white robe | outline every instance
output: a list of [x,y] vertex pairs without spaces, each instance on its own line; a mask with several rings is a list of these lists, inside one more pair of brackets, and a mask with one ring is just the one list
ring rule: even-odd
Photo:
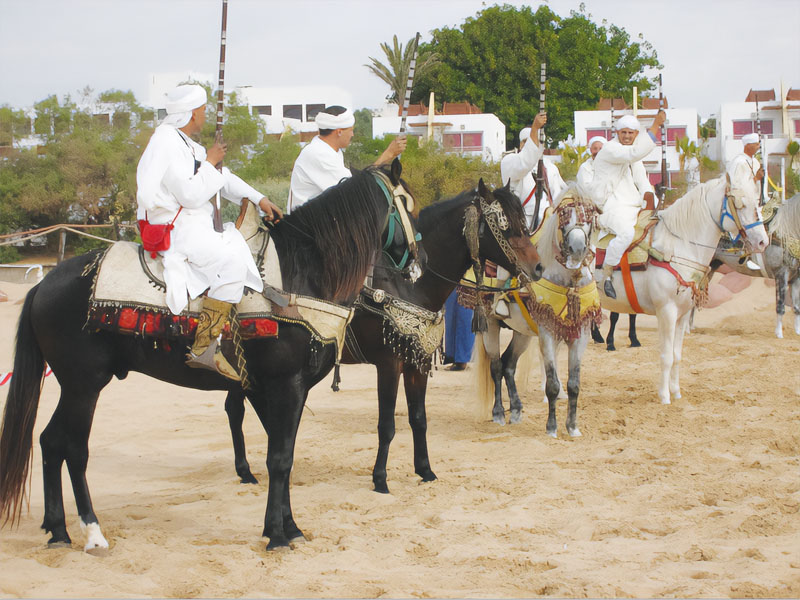
[[[524,205],[525,216],[530,224],[535,208],[535,194],[531,193],[535,190],[535,181],[532,173],[543,154],[544,148],[536,145],[530,138],[524,145],[521,151],[508,153],[501,160],[501,180],[503,186],[510,181],[511,185],[511,191],[516,194]],[[540,202],[539,223],[547,206],[547,202]]]
[[584,197],[591,198],[591,185],[595,174],[594,163],[594,158],[589,158],[580,165],[576,177],[576,181],[579,193]]
[[655,143],[645,129],[641,129],[632,145],[622,145],[616,138],[606,143],[594,159],[594,176],[591,187],[591,196],[597,206],[602,209],[603,213],[598,220],[600,226],[618,235],[635,225],[638,212],[643,206],[643,197],[645,193],[655,191],[649,181],[642,161],[655,147]]
[[755,175],[761,167],[760,162],[755,157],[751,157],[743,152],[732,159],[726,168],[731,181],[731,188],[742,190],[746,193],[748,197],[760,197],[760,182],[755,182]]
[[[207,161],[205,149],[171,125],[161,124],[153,134],[139,162],[137,170],[137,218],[156,224],[170,223],[175,218],[170,248],[162,253],[164,260],[164,276],[167,287],[167,304],[173,313],[178,314],[187,306],[189,297],[195,298],[209,288],[209,297],[234,304],[241,300],[244,285],[260,292],[263,288],[263,282],[245,241],[232,223],[225,224],[223,233],[216,233],[213,228],[213,208],[210,199],[220,190],[223,197],[238,204],[246,197],[257,205],[263,195],[225,168],[220,173]],[[202,163],[194,174],[195,159]]]
[[341,150],[335,150],[317,135],[303,148],[295,162],[292,172],[289,198],[286,213],[290,212],[327,189],[339,183],[342,179],[351,177],[351,172],[344,164],[344,156]]

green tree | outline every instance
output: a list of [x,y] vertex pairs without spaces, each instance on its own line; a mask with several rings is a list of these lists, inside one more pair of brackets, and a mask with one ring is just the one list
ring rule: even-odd
[[548,145],[553,146],[573,132],[573,111],[593,108],[601,97],[629,96],[635,84],[642,92],[652,89],[655,83],[644,76],[645,69],[660,67],[655,50],[644,40],[633,41],[625,30],[614,25],[596,25],[584,11],[572,11],[567,18],[556,15],[544,4],[534,12],[531,8],[503,5],[486,8],[464,22],[459,28],[445,28],[432,31],[432,41],[420,48],[437,54],[438,63],[416,81],[411,101],[426,99],[432,90],[440,101],[470,101],[484,111],[494,113],[507,125],[507,140],[515,141],[520,129],[529,125],[539,109],[540,63],[547,63],[547,81]]
[[[387,64],[380,62],[377,58],[369,57],[372,64],[364,65],[367,69],[390,87],[391,94],[386,98],[401,105],[405,97],[408,78],[415,45],[415,38],[411,38],[404,47],[398,41],[398,37],[393,35],[393,47],[386,43],[381,43],[381,48],[386,58]],[[438,59],[435,53],[425,50],[421,46],[415,66],[415,78],[422,76],[437,63]]]

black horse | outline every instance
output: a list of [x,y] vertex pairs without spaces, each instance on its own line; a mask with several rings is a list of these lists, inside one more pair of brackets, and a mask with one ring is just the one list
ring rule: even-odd
[[[395,411],[399,381],[402,373],[408,407],[408,417],[413,436],[415,472],[426,482],[437,479],[430,465],[426,438],[427,424],[425,403],[430,357],[423,361],[399,347],[386,335],[384,314],[376,307],[373,291],[377,289],[433,313],[441,311],[445,301],[471,263],[470,247],[464,230],[467,210],[477,210],[477,247],[480,261],[490,260],[501,265],[514,274],[538,279],[541,271],[535,247],[531,244],[521,203],[507,186],[493,191],[486,188],[481,180],[476,190],[468,190],[451,199],[436,203],[420,211],[417,227],[420,232],[428,261],[425,273],[414,285],[398,275],[395,262],[384,255],[376,266],[371,288],[363,291],[348,331],[348,340],[342,362],[350,364],[369,363],[377,366],[379,414],[378,424],[379,446],[373,473],[375,491],[388,493],[386,469],[389,447],[395,433]],[[244,483],[257,483],[247,463],[242,427],[244,412],[243,393],[230,391],[225,406],[228,414],[234,446],[236,472]],[[504,223],[499,227],[492,223]]]
[[[64,460],[67,464],[80,517],[90,533],[86,548],[107,547],[94,512],[85,475],[88,458],[88,440],[98,395],[114,376],[123,380],[131,369],[183,387],[207,390],[241,391],[241,385],[209,371],[191,369],[185,365],[186,346],[153,343],[153,339],[85,328],[92,278],[90,265],[98,257],[94,252],[63,262],[28,293],[21,313],[17,335],[13,377],[8,394],[0,439],[0,515],[5,523],[18,521],[25,498],[25,483],[30,465],[33,430],[46,360],[62,388],[57,408],[40,438],[43,460],[45,513],[42,527],[53,535],[48,543],[70,543],[65,521],[61,476]],[[286,217],[271,230],[280,261],[284,290],[351,307],[360,290],[378,249],[392,202],[391,191],[381,186],[372,167],[339,184]],[[267,467],[270,479],[263,534],[269,538],[268,548],[288,545],[291,540],[304,537],[291,515],[289,477],[293,462],[296,435],[308,390],[328,373],[336,361],[334,345],[314,342],[309,330],[298,324],[281,323],[279,336],[242,342],[252,386],[245,392],[268,434]],[[381,169],[394,186],[401,186],[399,161]]]
[[[606,343],[608,352],[617,350],[614,343],[614,334],[617,322],[619,318],[619,313],[614,312],[610,312],[610,324],[608,334],[604,340],[599,328],[596,324],[592,324],[591,332],[592,338],[595,343]],[[629,314],[629,338],[631,347],[642,347],[638,339],[636,332],[636,314]]]

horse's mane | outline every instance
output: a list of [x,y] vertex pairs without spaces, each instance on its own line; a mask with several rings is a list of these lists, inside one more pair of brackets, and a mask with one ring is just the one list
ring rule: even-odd
[[695,187],[658,214],[670,232],[685,240],[695,240],[703,237],[708,228],[708,220],[715,218],[710,214],[707,204],[703,201],[707,195],[718,191],[720,187],[724,189],[727,181],[723,176],[700,184]]
[[[281,268],[284,282],[290,282],[299,276],[316,282],[324,298],[336,301],[348,299],[360,290],[380,240],[379,208],[374,198],[384,196],[373,175],[374,168],[370,167],[362,171],[353,171],[353,175],[294,210],[276,225],[275,231],[281,235],[286,244],[286,250],[281,257]],[[287,288],[291,292],[291,282]]]
[[779,240],[783,241],[788,238],[800,238],[800,193],[798,193],[784,203],[777,207],[775,215],[769,226],[769,233],[776,236]]

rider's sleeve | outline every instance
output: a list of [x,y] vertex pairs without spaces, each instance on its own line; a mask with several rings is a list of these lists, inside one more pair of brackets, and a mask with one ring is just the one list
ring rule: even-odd
[[521,179],[535,168],[545,149],[539,146],[530,138],[520,151],[516,153],[506,155],[501,162],[501,172],[502,184],[505,185],[510,179],[512,184]]
[[230,171],[227,167],[223,167],[222,171],[225,181],[225,183],[221,191],[223,197],[228,200],[236,204],[241,205],[242,198],[246,198],[256,205],[265,196],[239,177]]
[[643,163],[639,160],[631,165],[632,176],[634,183],[640,194],[640,197],[643,198],[646,192],[656,193],[650,181]]
[[652,137],[645,129],[641,128],[638,136],[637,135],[632,145],[624,145],[617,143],[608,143],[604,145],[600,152],[603,153],[605,160],[611,163],[619,164],[630,163],[644,159],[656,146]]

